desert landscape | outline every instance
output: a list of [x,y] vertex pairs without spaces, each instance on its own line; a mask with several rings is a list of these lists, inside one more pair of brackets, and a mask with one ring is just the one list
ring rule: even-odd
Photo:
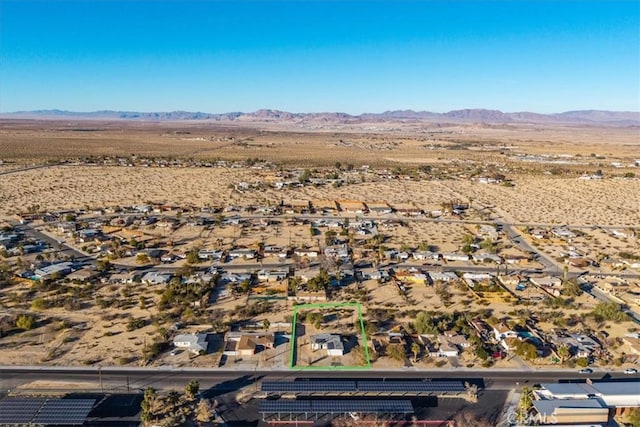
[[[359,123],[250,119],[238,122],[57,121],[5,119],[0,121],[0,189],[1,241],[0,336],[2,365],[165,367],[247,369],[340,369],[346,367],[381,369],[533,368],[616,367],[631,369],[639,363],[637,318],[640,314],[640,165],[637,127],[542,124],[431,123],[417,120]],[[306,304],[361,303],[366,341],[352,311],[340,309],[308,310]],[[302,314],[293,324],[293,308]],[[318,337],[333,344],[313,344]]]

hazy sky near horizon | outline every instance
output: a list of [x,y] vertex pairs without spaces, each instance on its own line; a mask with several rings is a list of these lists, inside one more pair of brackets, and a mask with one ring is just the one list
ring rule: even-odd
[[341,111],[354,114],[399,109],[425,110],[441,112],[463,108],[482,108],[549,113],[580,109],[640,110],[640,1],[556,1],[538,0],[412,1],[228,0],[224,1],[0,0],[0,112],[40,109],[162,111],[247,112],[267,108],[299,112]]

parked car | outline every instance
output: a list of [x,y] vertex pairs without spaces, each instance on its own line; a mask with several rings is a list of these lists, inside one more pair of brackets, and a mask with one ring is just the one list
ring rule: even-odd
[[636,374],[638,373],[637,369],[633,368],[629,368],[624,371],[625,374]]
[[590,368],[584,368],[579,371],[580,374],[589,374],[593,373],[593,370]]

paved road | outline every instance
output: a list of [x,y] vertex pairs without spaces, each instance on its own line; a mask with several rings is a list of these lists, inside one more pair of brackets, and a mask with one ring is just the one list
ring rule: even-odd
[[87,256],[87,255],[71,246],[65,244],[64,240],[54,238],[42,232],[28,224],[20,224],[16,222],[11,222],[12,226],[19,232],[24,232],[26,236],[28,236],[46,243],[51,247],[59,250],[60,255],[74,257],[77,262],[88,262],[95,261],[95,258]]
[[240,388],[254,383],[254,379],[275,381],[292,380],[298,378],[321,379],[336,378],[363,379],[436,379],[483,380],[488,389],[510,389],[520,384],[532,384],[562,380],[578,380],[610,378],[632,380],[640,380],[640,375],[626,375],[620,372],[597,370],[592,374],[588,375],[579,374],[576,369],[564,370],[535,370],[463,369],[423,370],[408,369],[385,371],[361,370],[332,372],[316,371],[195,369],[148,368],[86,367],[70,368],[66,367],[0,367],[0,391],[12,390],[34,381],[52,382],[51,389],[60,389],[54,382],[73,382],[85,384],[84,388],[96,390],[100,388],[100,380],[104,390],[118,391],[137,390],[152,387],[160,390],[181,389],[192,379],[198,379],[202,390],[228,391]]
[[55,164],[45,164],[43,165],[37,165],[26,167],[9,170],[0,172],[0,175],[5,175],[27,171],[36,169],[47,168],[55,166],[58,166]]

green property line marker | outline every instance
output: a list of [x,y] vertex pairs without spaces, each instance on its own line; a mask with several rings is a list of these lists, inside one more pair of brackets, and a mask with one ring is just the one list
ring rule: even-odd
[[[289,369],[306,370],[330,371],[353,370],[362,370],[371,369],[371,363],[364,323],[361,304],[357,302],[344,302],[340,303],[320,303],[296,305],[293,306],[292,332],[289,363]],[[345,366],[299,366],[295,363],[296,357],[297,342],[296,329],[298,310],[326,309],[330,309],[334,308],[355,308],[358,315],[362,338],[362,344],[364,348],[365,357],[366,361],[365,365]]]

